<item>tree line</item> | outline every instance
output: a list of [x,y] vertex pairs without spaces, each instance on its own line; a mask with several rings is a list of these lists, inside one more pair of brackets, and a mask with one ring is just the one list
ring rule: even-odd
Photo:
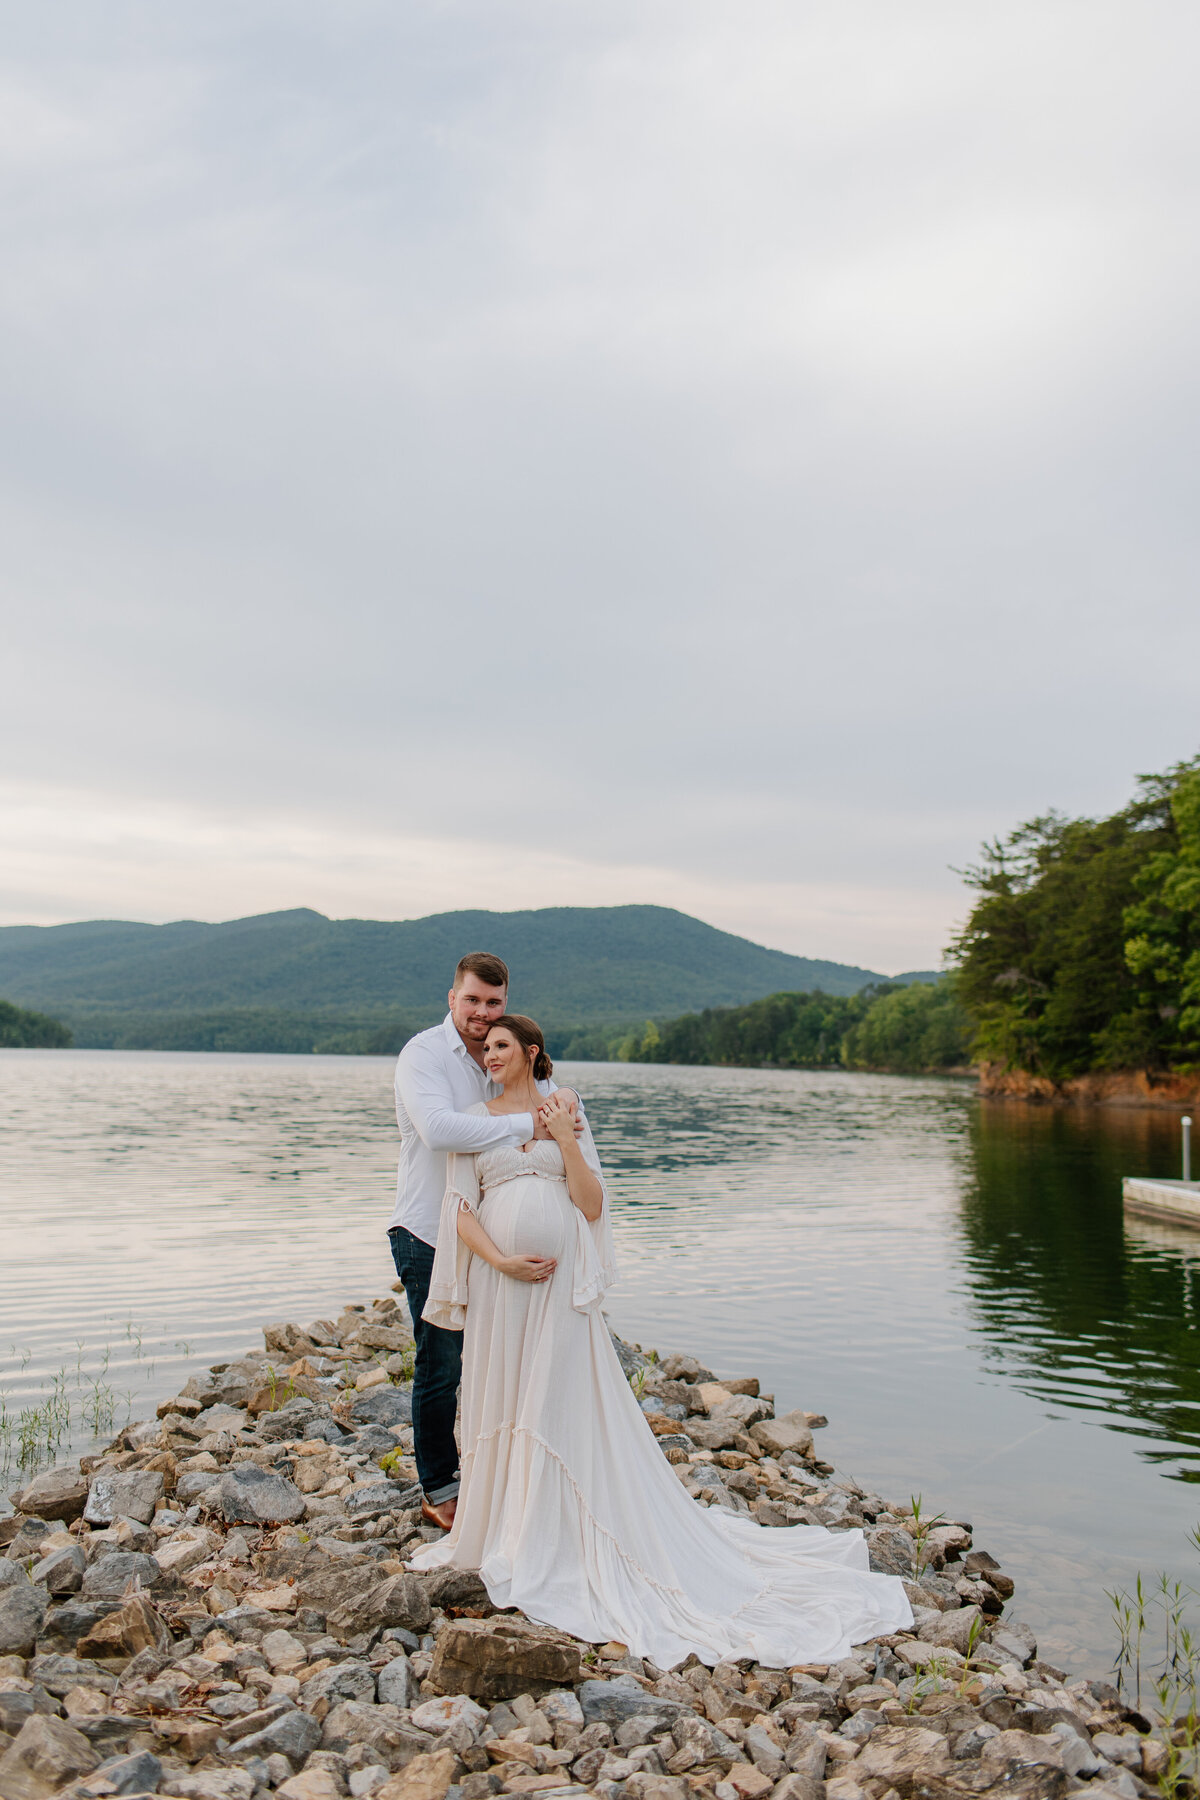
[[775,994],[742,1006],[709,1009],[619,1033],[567,1033],[561,1055],[664,1063],[934,1071],[985,1062],[1058,1080],[1096,1071],[1197,1072],[1200,1068],[1200,756],[1138,779],[1134,800],[1108,818],[1072,818],[1051,811],[984,845],[978,863],[963,873],[977,898],[947,953],[948,972],[935,984],[874,984],[847,998],[814,992]]
[[833,996],[820,991],[775,994],[738,1007],[711,1008],[666,1022],[647,1021],[644,1026],[618,1035],[578,1034],[564,1044],[564,1056],[678,1064],[941,1071],[967,1064],[972,1023],[957,998],[952,978],[931,983],[873,984],[850,996]]

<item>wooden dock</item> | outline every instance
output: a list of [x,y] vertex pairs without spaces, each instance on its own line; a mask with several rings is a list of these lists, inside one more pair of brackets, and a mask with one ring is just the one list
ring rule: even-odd
[[1124,1207],[1130,1211],[1189,1225],[1200,1228],[1200,1181],[1124,1177],[1122,1185]]

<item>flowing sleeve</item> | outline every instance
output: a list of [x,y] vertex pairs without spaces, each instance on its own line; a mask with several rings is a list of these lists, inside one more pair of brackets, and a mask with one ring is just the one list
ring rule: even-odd
[[423,1320],[444,1329],[461,1332],[465,1327],[468,1287],[467,1283],[471,1252],[458,1236],[457,1223],[460,1205],[479,1215],[480,1187],[475,1153],[451,1152],[447,1159],[447,1182],[443,1197],[435,1255],[427,1300],[422,1313]]
[[597,1309],[607,1290],[618,1279],[607,1189],[590,1127],[585,1120],[583,1133],[578,1142],[586,1164],[600,1179],[603,1192],[602,1210],[598,1219],[589,1222],[579,1209],[575,1208],[576,1245],[572,1276],[573,1287],[572,1304],[575,1310],[585,1312]]

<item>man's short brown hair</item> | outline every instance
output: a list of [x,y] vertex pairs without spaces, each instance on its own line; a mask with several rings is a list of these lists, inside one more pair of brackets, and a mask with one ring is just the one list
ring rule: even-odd
[[509,970],[503,960],[494,954],[483,952],[475,952],[463,956],[457,964],[453,985],[455,992],[460,988],[465,977],[472,973],[489,986],[507,988],[509,983]]

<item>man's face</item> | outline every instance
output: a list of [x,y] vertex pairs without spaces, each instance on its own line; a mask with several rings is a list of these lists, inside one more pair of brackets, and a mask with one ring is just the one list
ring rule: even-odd
[[454,1025],[464,1039],[482,1043],[491,1026],[506,1011],[507,991],[503,986],[492,986],[469,972],[463,978],[461,986],[449,992],[449,1006]]

